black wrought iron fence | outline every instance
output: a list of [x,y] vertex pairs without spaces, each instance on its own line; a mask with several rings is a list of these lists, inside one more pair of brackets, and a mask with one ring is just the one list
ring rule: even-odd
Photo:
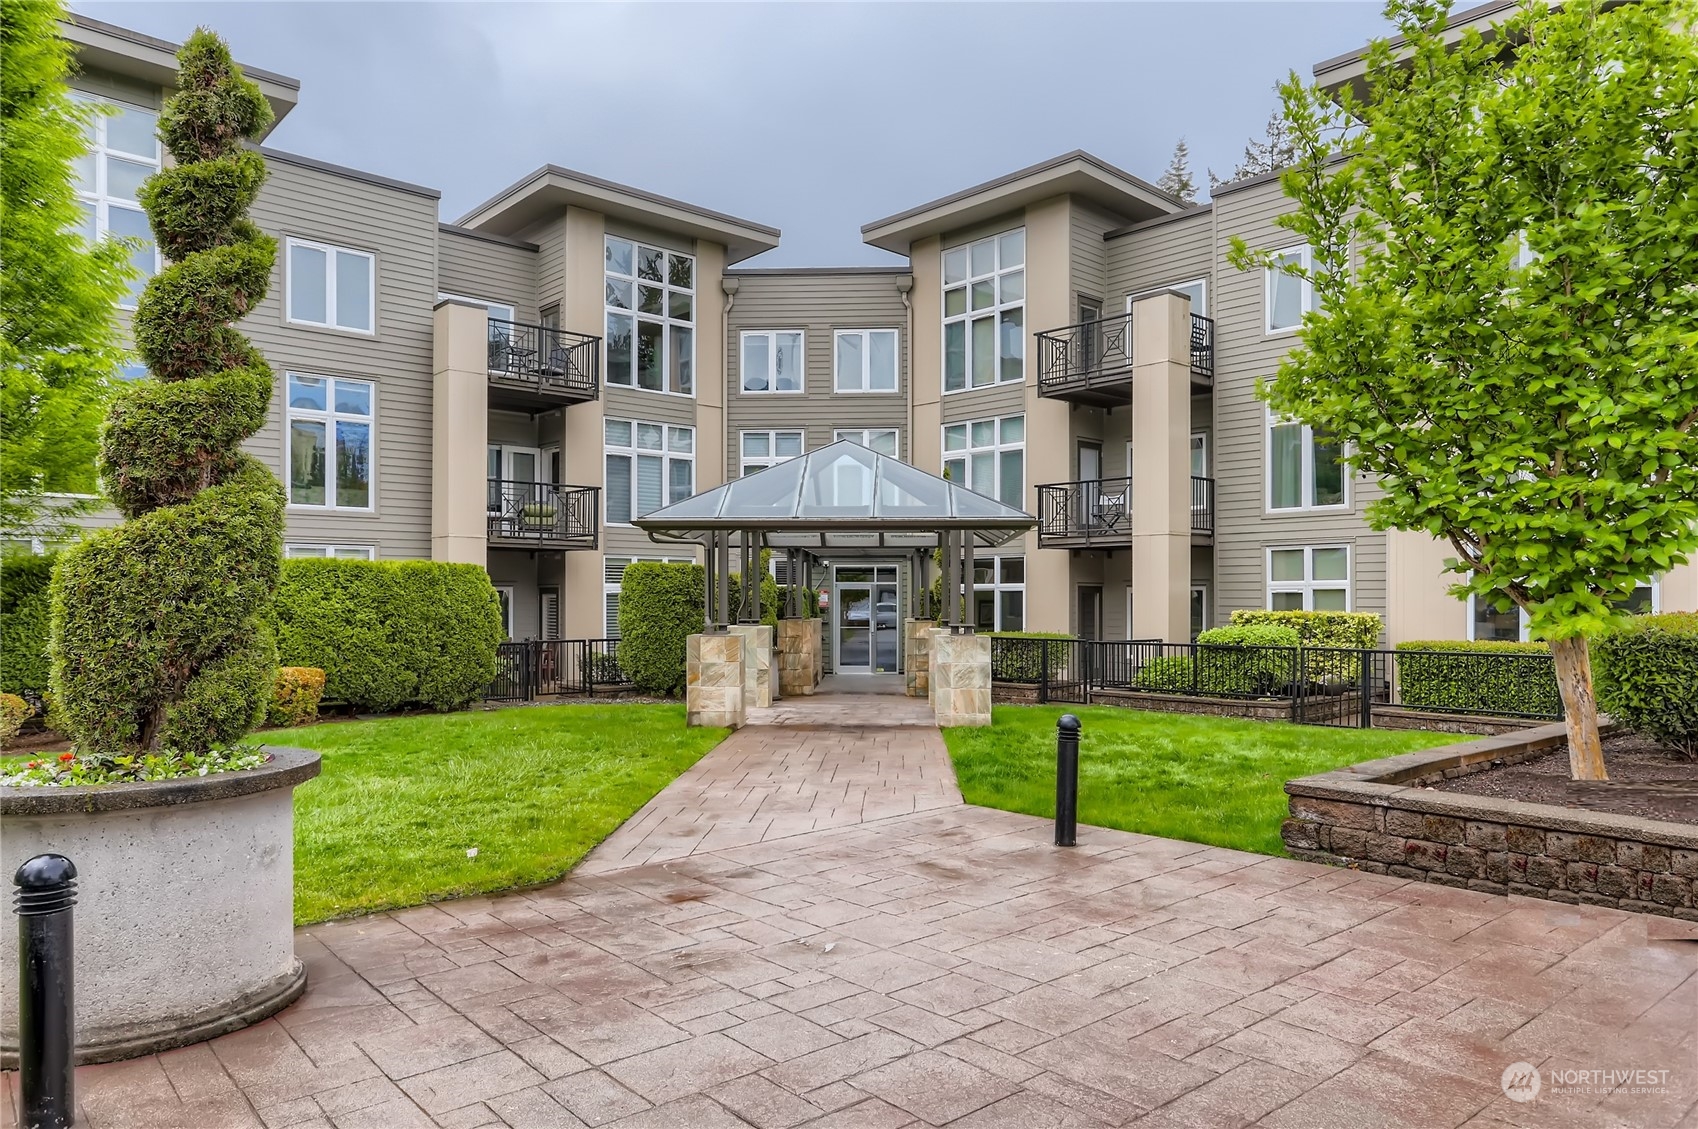
[[491,318],[489,322],[488,366],[491,377],[534,385],[536,390],[571,397],[595,398],[599,395],[601,342],[599,337],[569,332],[558,328]]
[[497,674],[484,696],[489,701],[531,701],[541,697],[591,694],[626,688],[630,683],[617,662],[617,639],[567,639],[514,641],[500,644],[497,649]]
[[1388,711],[1497,717],[1521,720],[1560,720],[1563,711],[1549,654],[1464,651],[1234,646],[1140,640],[1108,641],[992,636],[992,682],[1031,690],[1037,702],[1088,702],[1095,691],[1135,692],[1158,697],[1141,699],[1151,705],[1164,695],[1285,703],[1292,720],[1309,724],[1366,728],[1389,720]]

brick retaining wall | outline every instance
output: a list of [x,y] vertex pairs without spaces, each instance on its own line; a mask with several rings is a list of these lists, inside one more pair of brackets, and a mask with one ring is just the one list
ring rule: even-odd
[[1566,727],[1556,724],[1366,763],[1287,782],[1291,816],[1281,825],[1282,840],[1293,857],[1450,886],[1620,908],[1698,920],[1693,891],[1698,882],[1698,826],[1435,790],[1424,784],[1538,756],[1566,746]]

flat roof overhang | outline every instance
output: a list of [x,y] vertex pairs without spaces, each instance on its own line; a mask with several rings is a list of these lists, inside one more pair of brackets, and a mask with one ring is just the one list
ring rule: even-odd
[[1086,199],[1131,224],[1188,209],[1194,206],[1170,196],[1144,181],[1080,149],[862,226],[863,242],[905,256],[915,241],[982,222],[1063,194]]
[[[176,86],[177,64],[176,56],[181,45],[71,12],[60,24],[62,37],[74,45],[80,66],[123,76],[170,90]],[[294,108],[299,98],[300,80],[241,63],[243,73],[257,84],[273,111],[274,119],[267,134]]]
[[552,164],[537,170],[466,213],[455,226],[514,238],[569,207],[578,207],[726,246],[728,266],[779,246],[780,230]]

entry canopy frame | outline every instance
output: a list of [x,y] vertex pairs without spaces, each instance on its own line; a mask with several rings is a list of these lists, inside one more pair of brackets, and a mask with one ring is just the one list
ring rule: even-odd
[[841,440],[632,520],[655,541],[707,541],[717,534],[759,534],[767,548],[807,550],[817,555],[852,556],[909,552],[942,546],[945,533],[969,534],[979,547],[999,547],[1017,539],[1037,524],[1035,516],[854,442]]

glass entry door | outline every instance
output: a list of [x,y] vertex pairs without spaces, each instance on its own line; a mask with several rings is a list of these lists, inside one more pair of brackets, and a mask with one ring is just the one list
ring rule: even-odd
[[835,572],[835,670],[840,673],[897,673],[899,661],[899,619],[897,568],[893,564],[864,567],[838,567]]

